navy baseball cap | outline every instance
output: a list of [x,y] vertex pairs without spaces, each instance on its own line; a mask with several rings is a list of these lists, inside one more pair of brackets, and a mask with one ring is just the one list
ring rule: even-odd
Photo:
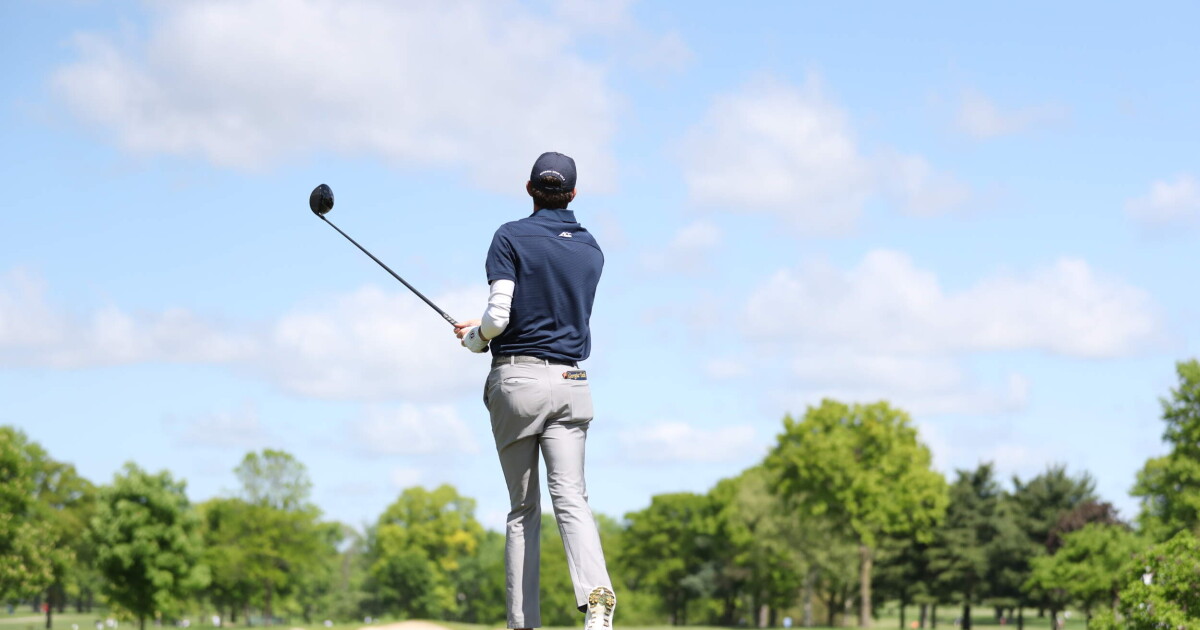
[[546,152],[537,158],[533,166],[529,180],[533,187],[541,191],[551,193],[568,192],[574,189],[576,185],[576,168],[574,160],[570,157],[556,152]]

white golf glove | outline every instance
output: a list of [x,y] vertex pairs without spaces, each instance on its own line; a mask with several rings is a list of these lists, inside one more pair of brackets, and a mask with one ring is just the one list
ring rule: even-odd
[[488,342],[482,336],[479,326],[475,326],[469,330],[467,334],[462,337],[461,344],[474,353],[481,353],[487,351],[488,347]]

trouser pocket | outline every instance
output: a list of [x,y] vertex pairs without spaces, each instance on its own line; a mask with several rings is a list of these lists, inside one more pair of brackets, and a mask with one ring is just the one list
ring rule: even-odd
[[495,415],[508,418],[534,418],[544,414],[550,402],[550,391],[544,375],[544,368],[540,371],[536,368],[541,366],[518,365],[503,366],[495,373],[496,381],[487,393],[489,407]]
[[569,414],[572,422],[587,422],[593,419],[594,414],[592,398],[590,390],[590,386],[586,380],[568,381],[569,394],[568,399],[570,406]]

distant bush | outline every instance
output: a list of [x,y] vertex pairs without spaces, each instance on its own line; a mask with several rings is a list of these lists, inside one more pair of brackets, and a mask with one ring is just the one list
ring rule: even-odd
[[1118,617],[1107,611],[1093,621],[1092,628],[1096,630],[1116,630],[1120,629],[1139,630],[1200,630],[1200,540],[1189,532],[1183,531],[1167,542],[1157,545],[1137,556],[1131,567],[1127,585],[1119,593]]

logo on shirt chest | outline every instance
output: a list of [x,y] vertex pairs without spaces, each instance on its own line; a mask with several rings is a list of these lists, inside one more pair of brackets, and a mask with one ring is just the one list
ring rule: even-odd
[[573,234],[565,231],[561,233],[558,236],[562,238],[572,238]]

